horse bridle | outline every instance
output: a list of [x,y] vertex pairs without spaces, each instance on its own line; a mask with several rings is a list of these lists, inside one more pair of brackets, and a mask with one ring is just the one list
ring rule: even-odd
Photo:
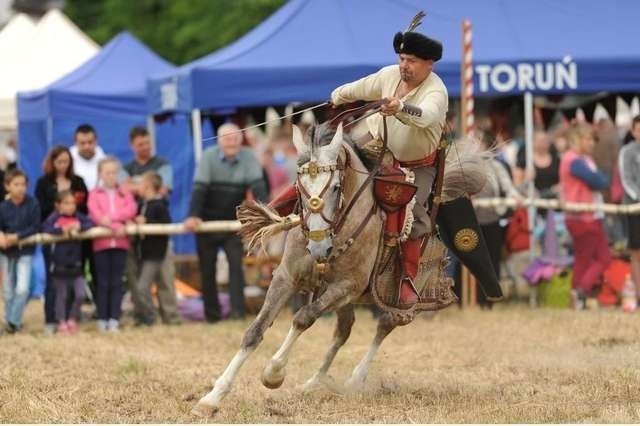
[[[296,183],[300,196],[300,202],[302,207],[301,214],[301,226],[304,233],[307,238],[313,241],[321,241],[327,237],[335,235],[339,230],[333,228],[336,222],[336,218],[339,218],[343,205],[343,196],[342,192],[345,166],[338,157],[336,164],[326,165],[319,165],[313,161],[304,166],[298,168],[298,175]],[[338,195],[338,206],[334,213],[334,218],[328,219],[324,213],[324,201],[323,197],[329,188],[336,172],[339,172],[339,184],[340,192]],[[317,178],[318,174],[330,172],[330,176],[319,195],[311,195],[301,182],[300,176],[307,174],[313,179]],[[308,210],[312,213],[320,214],[321,218],[330,226],[322,230],[318,230],[310,231],[307,224],[308,216],[305,216],[304,210],[305,200]]]

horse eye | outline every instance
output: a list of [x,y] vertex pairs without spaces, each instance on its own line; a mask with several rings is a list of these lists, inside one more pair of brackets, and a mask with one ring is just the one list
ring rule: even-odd
[[336,192],[340,189],[340,185],[339,184],[334,186],[333,191]]

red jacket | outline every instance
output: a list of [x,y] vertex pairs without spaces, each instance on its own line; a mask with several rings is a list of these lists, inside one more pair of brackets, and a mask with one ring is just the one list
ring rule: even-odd
[[[571,172],[571,165],[573,161],[579,158],[585,158],[574,151],[570,149],[562,157],[560,164],[560,178],[561,196],[563,201],[567,202],[590,203],[594,203],[594,192],[584,181],[575,176]],[[577,219],[584,221],[593,221],[597,220],[592,212],[566,213],[567,218]]]
[[[99,186],[89,192],[88,203],[89,216],[96,225],[100,227],[104,218],[109,218],[111,222],[109,228],[115,231],[122,228],[127,222],[135,218],[137,211],[137,205],[133,196],[129,191],[124,188],[119,186],[114,189],[111,196],[109,190]],[[98,238],[93,240],[93,248],[94,252],[114,248],[128,250],[129,246],[129,238],[125,236],[123,237],[114,237]]]

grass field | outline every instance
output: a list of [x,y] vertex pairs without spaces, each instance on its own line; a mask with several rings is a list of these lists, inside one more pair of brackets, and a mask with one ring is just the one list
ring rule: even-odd
[[[304,395],[298,388],[317,368],[333,333],[334,317],[322,317],[295,346],[283,388],[272,391],[262,387],[259,376],[266,361],[277,349],[290,325],[291,314],[283,312],[241,373],[222,410],[211,421],[227,423],[284,423],[469,422],[473,423],[512,422],[640,422],[640,315],[609,311],[530,310],[527,306],[503,306],[492,312],[447,310],[434,316],[419,316],[413,324],[396,330],[387,339],[372,366],[364,392],[347,396],[328,389]],[[217,325],[191,324],[179,327],[127,328],[118,335],[98,335],[91,323],[75,337],[43,337],[41,330],[41,303],[31,302],[26,313],[26,330],[18,336],[0,336],[0,421],[14,423],[73,422],[203,422],[189,414],[194,403],[210,389],[211,378],[220,374],[236,350],[247,322],[227,322]],[[376,326],[368,311],[360,310],[350,342],[341,350],[330,373],[341,384],[367,349]]]

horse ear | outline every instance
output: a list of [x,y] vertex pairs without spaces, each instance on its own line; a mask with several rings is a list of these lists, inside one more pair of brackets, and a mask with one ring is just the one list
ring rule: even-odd
[[331,158],[337,158],[338,153],[343,141],[343,126],[341,121],[338,126],[335,134],[330,144],[326,148],[327,152],[331,153]]
[[299,156],[307,152],[308,150],[308,145],[304,141],[302,134],[300,130],[297,125],[292,125],[292,137],[293,143],[296,149]]

